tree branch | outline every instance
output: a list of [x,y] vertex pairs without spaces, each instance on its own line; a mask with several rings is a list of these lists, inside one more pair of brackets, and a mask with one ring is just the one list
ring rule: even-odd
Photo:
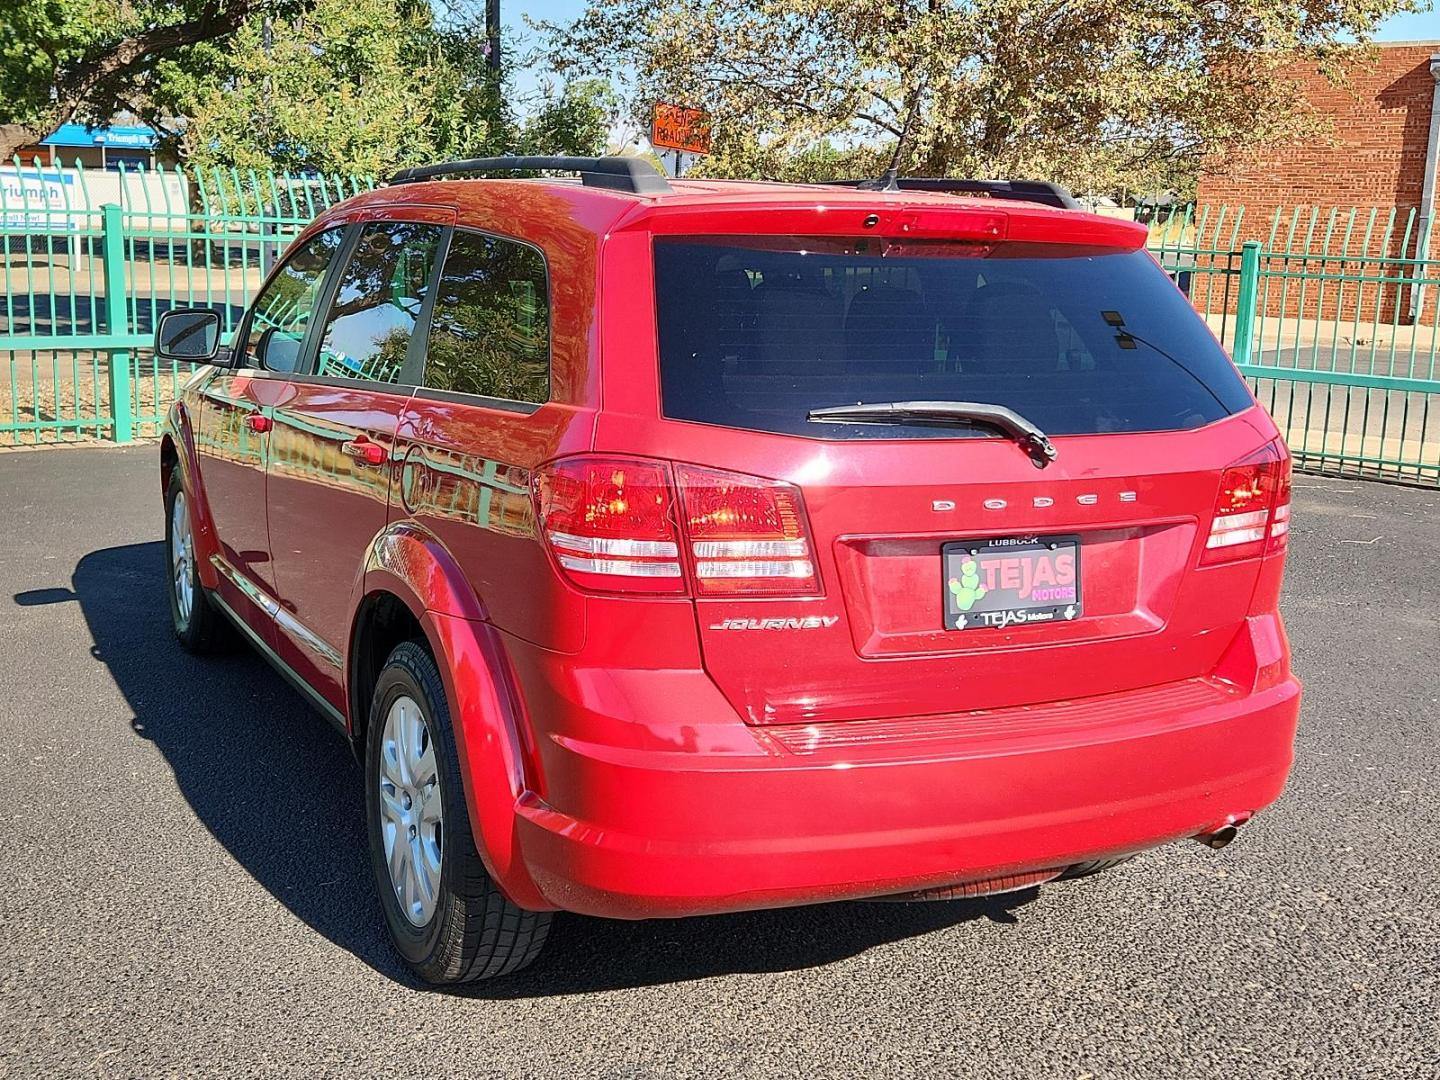
[[124,109],[156,130],[163,140],[178,141],[182,132],[177,128],[169,126],[160,112],[154,108],[137,106],[128,97],[117,94],[115,99]]
[[211,0],[199,16],[181,23],[152,27],[111,44],[102,52],[88,57],[74,69],[65,73],[58,82],[57,91],[60,123],[73,119],[79,108],[108,80],[127,73],[155,55],[233,34],[260,5],[260,0]]

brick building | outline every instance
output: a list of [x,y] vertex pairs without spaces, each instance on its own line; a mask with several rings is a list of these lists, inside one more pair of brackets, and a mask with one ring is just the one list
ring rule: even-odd
[[[1237,240],[1261,240],[1269,250],[1339,253],[1343,239],[1346,252],[1362,255],[1362,264],[1317,263],[1311,270],[1374,273],[1388,258],[1423,255],[1415,250],[1434,213],[1436,157],[1440,155],[1431,131],[1440,73],[1440,41],[1378,44],[1373,59],[1358,63],[1349,73],[1349,85],[1337,86],[1325,79],[1311,62],[1295,64],[1285,72],[1299,83],[1306,98],[1331,124],[1329,136],[1261,148],[1233,158],[1202,174],[1196,193],[1199,206],[1244,206],[1244,216]],[[1382,320],[1390,321],[1399,300],[1398,322],[1409,321],[1412,298],[1410,288],[1398,283],[1379,300]],[[1360,292],[1333,290],[1320,317],[1349,317]],[[1434,322],[1433,298],[1426,302],[1422,322]],[[1387,266],[1379,272],[1405,277],[1403,267]],[[1301,270],[1300,262],[1286,261],[1285,269]],[[1432,255],[1440,246],[1438,239],[1431,244]]]
[[1334,127],[1330,138],[1270,147],[1226,163],[1220,171],[1201,176],[1197,200],[1203,204],[1244,204],[1249,215],[1293,205],[1419,207],[1425,171],[1427,142],[1437,79],[1431,73],[1431,56],[1440,56],[1440,42],[1379,44],[1375,61],[1352,69],[1348,88],[1332,85],[1311,64],[1297,64],[1285,72],[1300,84],[1307,99]]

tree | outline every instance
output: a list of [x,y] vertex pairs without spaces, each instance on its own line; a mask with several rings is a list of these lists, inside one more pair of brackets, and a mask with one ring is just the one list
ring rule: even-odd
[[169,80],[175,111],[186,116],[183,156],[197,164],[332,172],[381,176],[407,165],[509,152],[602,153],[615,103],[607,84],[584,79],[544,89],[525,118],[517,118],[509,89],[488,64],[482,7],[456,3],[438,12],[423,0],[316,0],[307,14],[285,23],[246,23],[204,78],[179,93],[180,76]]
[[439,26],[428,4],[406,0],[317,0],[305,15],[285,22],[247,21],[209,72],[189,86],[174,105],[186,118],[182,148],[185,158],[199,164],[376,175],[485,141],[498,117],[479,52],[484,39],[474,39],[474,50],[467,55],[464,38]]
[[172,73],[195,63],[207,45],[224,41],[249,19],[290,17],[302,10],[308,0],[21,0],[0,7],[0,160],[8,160],[19,147],[40,141],[62,124],[74,120],[103,124],[118,112],[129,112],[153,123],[164,123],[157,106],[157,71],[165,61]]
[[[195,164],[382,175],[406,164],[506,152],[602,153],[616,103],[605,83],[579,79],[545,89],[518,119],[509,86],[490,63],[483,0],[22,0],[0,8],[0,155],[8,159],[18,147],[39,141],[67,120],[106,123],[117,113],[130,113],[159,130],[166,151]],[[527,62],[527,53],[506,49],[515,64]]]
[[607,82],[597,79],[576,79],[561,86],[558,93],[553,86],[545,86],[540,97],[532,103],[533,109],[524,122],[514,149],[521,153],[595,155],[603,154],[620,105],[619,98]]
[[1097,189],[1182,172],[1203,157],[1311,129],[1317,124],[1278,69],[1298,56],[1311,58],[1328,73],[1386,16],[1413,8],[1415,0],[1132,0],[838,0],[593,0],[580,19],[566,26],[543,25],[557,71],[606,70],[625,75],[628,103],[638,118],[658,96],[708,108],[714,116],[715,153],[704,168],[718,175],[793,174],[798,154],[827,171],[894,165],[911,174],[1050,178]]

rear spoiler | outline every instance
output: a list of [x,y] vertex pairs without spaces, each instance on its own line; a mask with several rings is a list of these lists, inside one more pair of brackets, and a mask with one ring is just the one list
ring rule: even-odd
[[974,195],[1031,202],[1062,209],[1077,210],[1083,209],[1066,187],[1051,182],[1020,180],[992,180],[916,177],[899,177],[891,170],[878,179],[831,181],[822,182],[828,185],[871,191],[916,191]]

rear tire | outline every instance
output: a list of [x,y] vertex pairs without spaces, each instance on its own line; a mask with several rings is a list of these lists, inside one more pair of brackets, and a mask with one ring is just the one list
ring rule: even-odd
[[379,900],[394,944],[409,966],[427,983],[450,984],[501,976],[523,968],[537,959],[550,929],[553,913],[527,911],[515,905],[495,887],[474,845],[449,712],[438,668],[424,645],[411,640],[396,647],[380,672],[371,706],[365,757],[365,780],[369,844]]
[[224,614],[217,609],[202,586],[196,566],[193,521],[189,497],[182,482],[180,471],[177,467],[172,472],[165,499],[166,519],[166,544],[169,604],[175,636],[185,650],[195,655],[208,655],[228,651],[235,643],[235,632]]

